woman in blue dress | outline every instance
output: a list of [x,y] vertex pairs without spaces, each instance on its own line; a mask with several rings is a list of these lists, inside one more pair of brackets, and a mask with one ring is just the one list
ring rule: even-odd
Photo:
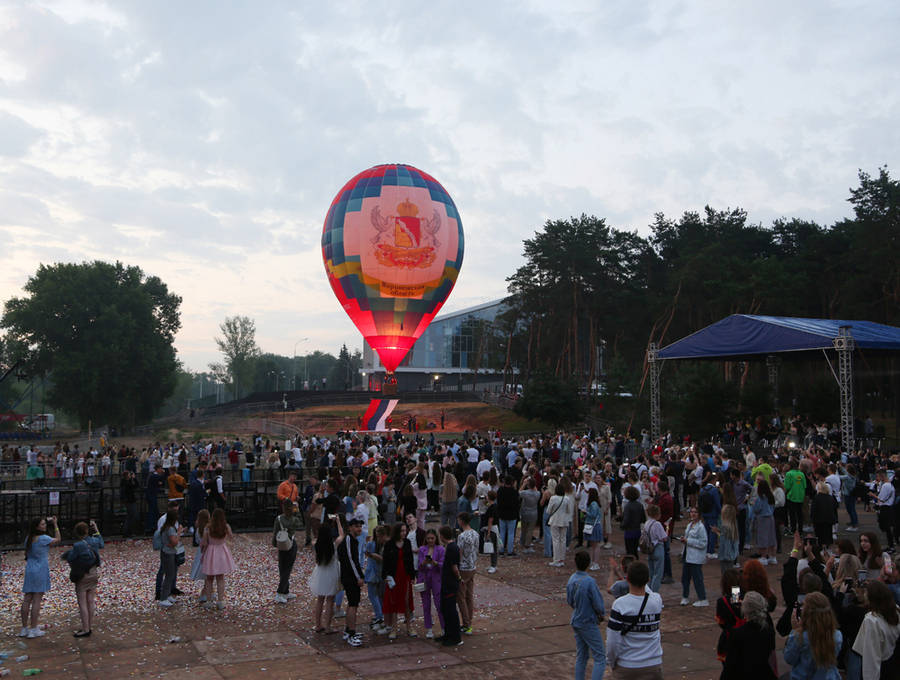
[[[26,564],[23,589],[23,602],[21,610],[22,626],[19,637],[33,638],[42,636],[46,633],[37,626],[44,593],[50,590],[49,548],[59,544],[61,540],[56,517],[45,518],[34,518],[30,521],[28,536],[25,543]],[[52,538],[48,534],[48,525],[52,525],[54,534]]]

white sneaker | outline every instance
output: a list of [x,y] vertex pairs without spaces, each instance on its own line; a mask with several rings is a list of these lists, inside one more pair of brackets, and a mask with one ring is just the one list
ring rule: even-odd
[[432,639],[434,638],[434,634],[432,629],[428,629],[426,632],[425,638]]
[[773,557],[768,558],[768,564],[773,565],[778,564],[778,561],[776,557],[775,556],[771,556]]
[[709,553],[711,554],[707,554],[707,559],[718,559],[718,557],[717,553]]
[[380,635],[386,635],[390,633],[393,627],[385,625],[384,627],[378,630],[377,629],[377,634]]
[[28,632],[26,637],[30,639],[40,637],[45,635],[46,633],[45,631],[39,628],[29,628]]
[[743,546],[744,551],[745,550],[750,550],[752,546],[748,543]]
[[333,616],[333,618],[337,619],[346,617],[346,612],[343,610],[338,610],[340,611],[335,612]]
[[172,604],[175,604],[176,602],[174,596],[170,596],[166,599]]
[[28,634],[30,629],[29,627],[22,627],[18,636],[19,637],[27,637]]
[[284,598],[288,600],[292,600],[297,598],[297,595],[292,593],[288,593],[283,595]]
[[496,573],[497,569],[496,567],[489,567],[487,571],[488,574],[491,574]]
[[[168,600],[159,600],[158,602],[158,606],[163,607],[170,607],[174,606],[174,603],[167,599]],[[210,603],[204,603],[204,605],[208,604],[212,604]]]
[[276,593],[274,600],[277,603],[287,603],[288,601],[286,597],[279,593]]
[[595,571],[600,569],[600,565],[596,563],[592,563],[589,568],[590,570]]
[[606,549],[612,549],[613,546],[612,546],[611,542],[607,542],[602,546]]
[[682,606],[686,606],[690,604],[689,599],[687,598],[682,598],[680,602],[681,607]]
[[846,529],[846,531],[851,532],[858,532],[858,527],[848,526]]
[[708,600],[699,600],[693,603],[694,608],[695,607],[706,607],[710,606]]

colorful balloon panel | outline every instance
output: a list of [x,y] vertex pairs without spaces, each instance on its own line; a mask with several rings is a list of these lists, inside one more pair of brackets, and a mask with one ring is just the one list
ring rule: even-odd
[[393,164],[376,166],[357,175],[338,192],[329,209],[323,228],[322,251],[328,280],[341,305],[379,357],[386,370],[393,372],[440,309],[452,290],[462,264],[464,248],[463,228],[455,204],[444,188],[431,176],[411,166]]

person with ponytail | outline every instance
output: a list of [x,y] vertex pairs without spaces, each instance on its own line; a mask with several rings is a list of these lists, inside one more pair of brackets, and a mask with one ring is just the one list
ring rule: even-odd
[[791,680],[840,680],[841,677],[837,667],[837,657],[843,641],[832,606],[826,596],[818,592],[811,592],[806,595],[802,610],[799,627],[790,633],[784,649],[784,660],[792,666],[790,674]]

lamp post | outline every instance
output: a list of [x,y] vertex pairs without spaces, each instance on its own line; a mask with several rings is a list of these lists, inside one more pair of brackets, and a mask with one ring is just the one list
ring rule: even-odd
[[296,350],[299,343],[303,342],[308,340],[308,338],[304,338],[297,341],[294,346],[292,364],[293,375],[292,384],[292,389],[296,391]]
[[267,374],[267,378],[273,374],[276,374],[276,388],[275,388],[277,391],[277,373],[274,371],[269,371]]

